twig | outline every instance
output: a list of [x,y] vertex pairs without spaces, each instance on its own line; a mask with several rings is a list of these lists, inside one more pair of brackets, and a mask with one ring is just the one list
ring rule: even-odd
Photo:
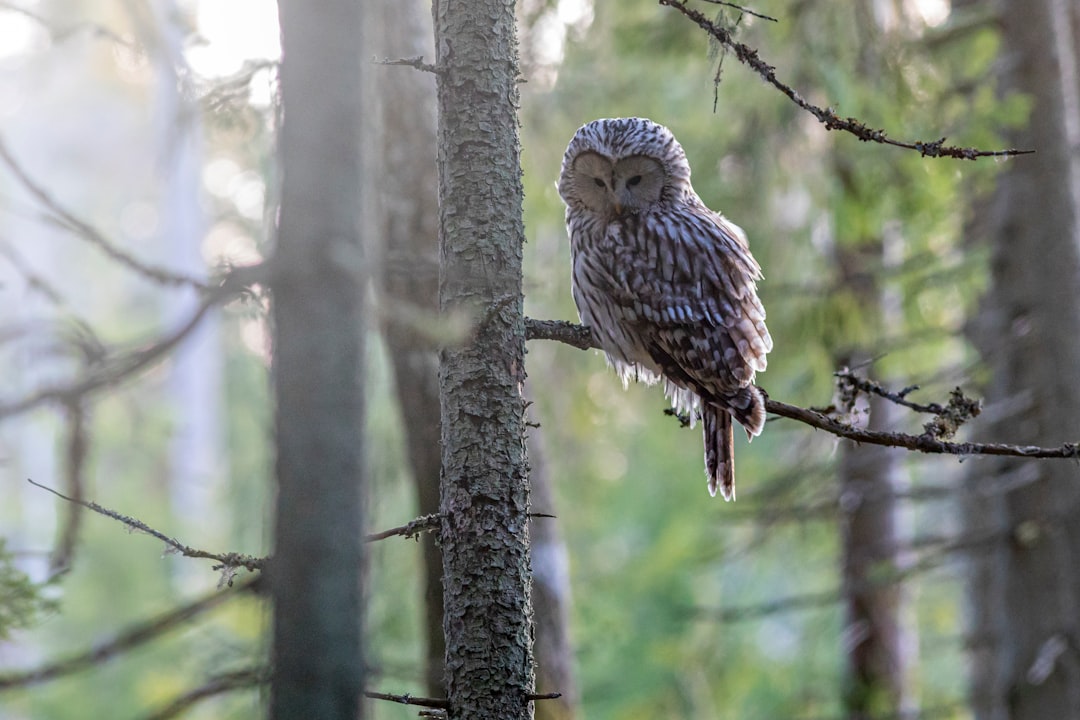
[[387,66],[409,66],[421,71],[438,75],[443,73],[443,69],[436,65],[425,63],[423,56],[415,56],[407,58],[402,58],[394,60],[387,58],[380,60],[372,58],[375,64]]
[[906,400],[906,395],[918,389],[919,385],[911,385],[898,392],[892,392],[875,382],[859,376],[848,368],[833,373],[835,377],[861,391],[877,395],[894,403],[908,408],[918,412],[939,415],[945,411],[944,407],[937,403],[932,403],[928,405],[922,405]]
[[203,290],[207,287],[205,283],[193,277],[148,265],[116,246],[94,227],[76,216],[56,200],[44,187],[37,183],[14,157],[4,141],[0,138],[0,156],[23,186],[27,190],[48,210],[52,213],[63,227],[97,247],[106,255],[120,264],[157,283],[173,286],[188,286]]
[[81,652],[32,670],[0,675],[0,692],[39,684],[95,667],[126,651],[150,641],[234,597],[239,593],[255,589],[261,577],[255,576],[238,583],[231,591],[215,591],[185,605],[158,616],[131,626],[112,639]]
[[120,356],[104,360],[86,372],[85,376],[66,385],[43,388],[25,398],[0,403],[0,419],[23,413],[51,402],[67,404],[100,389],[114,385],[161,360],[193,331],[210,309],[241,292],[254,283],[265,281],[268,267],[266,262],[258,265],[234,268],[225,275],[218,285],[208,291],[190,318],[176,330],[143,348]]
[[809,102],[795,90],[778,79],[774,67],[763,61],[755,49],[735,40],[728,30],[716,24],[703,14],[686,6],[682,0],[658,0],[660,5],[673,7],[707,32],[723,46],[732,50],[740,62],[750,67],[766,82],[776,88],[802,109],[810,113],[829,130],[839,130],[850,133],[862,141],[875,142],[918,151],[923,157],[946,157],[973,160],[979,157],[1007,157],[1034,153],[1033,150],[1012,149],[989,151],[945,145],[946,137],[933,141],[898,141],[887,137],[886,131],[870,128],[854,117],[840,118],[830,109],[821,108]]
[[[71,497],[28,478],[30,484],[47,491],[67,501],[89,509],[101,515],[114,519],[130,528],[150,535],[165,543],[176,552],[186,557],[216,560],[221,564],[213,567],[217,570],[234,570],[242,567],[252,572],[263,569],[267,559],[236,553],[216,553],[200,550],[186,545],[166,535],[135,518],[127,516],[93,502]],[[226,582],[231,586],[233,581],[230,576]]]
[[[765,410],[776,415],[797,421],[840,437],[863,443],[892,447],[898,447],[930,454],[946,454],[960,456],[988,455],[1033,458],[1080,459],[1080,443],[1065,443],[1056,447],[1047,447],[999,443],[951,442],[938,439],[930,433],[918,435],[867,430],[838,421],[816,410],[799,407],[767,398]],[[554,340],[582,349],[598,347],[587,327],[563,321],[542,321],[526,318],[526,338]]]
[[372,542],[399,535],[409,538],[415,538],[422,532],[438,528],[441,519],[441,515],[437,513],[419,517],[404,525],[392,528],[379,532],[366,535],[364,539],[367,542]]
[[364,696],[368,698],[388,701],[408,705],[413,705],[434,708],[449,709],[450,705],[449,700],[441,698],[416,697],[408,694],[401,695],[369,691],[365,691]]
[[204,699],[225,693],[262,685],[268,682],[268,671],[263,668],[250,668],[242,670],[224,673],[213,677],[202,685],[174,698],[169,704],[148,715],[144,716],[142,720],[167,720],[177,716]]
[[742,6],[722,0],[703,0],[711,4],[726,6],[734,9],[740,12],[769,21],[775,22],[779,22],[776,18],[754,11]]
[[533,694],[527,694],[525,697],[527,701],[534,701],[554,699],[558,699],[562,697],[562,692],[549,692],[551,693]]

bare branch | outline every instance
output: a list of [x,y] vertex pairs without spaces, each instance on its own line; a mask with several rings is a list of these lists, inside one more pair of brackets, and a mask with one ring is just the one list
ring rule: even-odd
[[408,705],[414,705],[432,708],[448,709],[451,705],[447,699],[439,698],[417,697],[406,694],[392,694],[369,691],[365,691],[364,696],[368,698],[388,701]]
[[[174,551],[186,557],[216,560],[221,564],[213,567],[216,570],[234,570],[242,567],[253,572],[264,568],[267,559],[236,553],[214,553],[190,547],[160,532],[139,520],[102,506],[94,502],[73,498],[28,478],[30,484],[47,491],[67,501],[89,509],[101,515],[114,519],[130,528],[150,535],[165,543]],[[230,587],[233,583],[231,576],[227,576],[227,583]]]
[[226,673],[211,677],[206,683],[175,698],[163,708],[143,717],[143,720],[167,720],[178,716],[202,700],[225,693],[260,686],[268,682],[268,670],[264,668],[250,668]]
[[[945,454],[963,457],[981,455],[1005,456],[1029,458],[1080,459],[1080,443],[1065,443],[1056,447],[1046,447],[1000,443],[951,442],[938,439],[931,431],[918,435],[867,430],[837,420],[817,410],[800,407],[766,398],[766,410],[776,415],[795,420],[837,436],[858,442],[891,447],[898,447],[930,454]],[[555,340],[580,349],[599,348],[587,327],[564,321],[543,321],[526,318],[526,339],[540,339]]]
[[711,4],[730,7],[742,13],[773,22],[779,22],[776,18],[763,14],[739,5],[721,0],[703,0]]
[[380,60],[374,57],[372,61],[376,64],[388,66],[409,66],[421,71],[438,75],[443,73],[443,69],[436,65],[425,63],[423,56],[413,56],[413,57],[391,60],[387,58]]
[[399,535],[409,538],[416,538],[420,533],[437,528],[441,520],[441,516],[437,513],[434,513],[417,518],[404,525],[396,527],[383,531],[366,535],[365,542],[372,542]]
[[257,265],[234,268],[226,274],[218,285],[208,291],[190,318],[175,331],[142,348],[120,356],[106,359],[87,370],[85,376],[62,386],[46,387],[24,398],[0,403],[0,419],[27,412],[44,404],[55,402],[68,404],[106,387],[112,386],[159,362],[193,331],[210,309],[238,294],[253,284],[264,281],[267,270],[267,262]]
[[802,109],[813,115],[828,130],[839,130],[850,133],[862,141],[875,142],[918,151],[923,157],[946,157],[973,160],[980,157],[1006,157],[1033,153],[1033,150],[1012,149],[989,151],[945,145],[946,137],[933,141],[899,141],[889,138],[884,130],[870,128],[854,117],[840,118],[830,109],[821,108],[809,102],[795,90],[778,79],[774,67],[763,61],[755,49],[736,41],[729,30],[715,23],[703,14],[690,8],[681,0],[658,0],[660,5],[672,7],[694,22],[725,48],[732,50],[739,61],[752,69],[766,82],[776,88]]
[[62,205],[41,185],[34,180],[27,171],[14,157],[4,141],[0,137],[0,157],[28,192],[55,217],[61,226],[100,249],[105,255],[131,270],[157,283],[172,286],[188,286],[202,290],[206,289],[206,284],[196,278],[148,265],[116,246],[94,227],[81,219]]
[[877,395],[894,403],[922,413],[935,414],[942,414],[945,408],[936,402],[928,405],[921,405],[907,400],[905,396],[919,389],[919,385],[911,385],[898,392],[891,392],[879,384],[866,378],[861,377],[847,367],[834,373],[839,382],[847,384],[856,389],[865,393]]
[[232,590],[212,592],[192,602],[150,619],[136,624],[123,631],[112,639],[84,651],[29,671],[0,674],[0,692],[39,684],[95,667],[114,658],[124,652],[153,640],[236,596],[241,592],[251,591],[257,588],[260,577],[252,577],[236,585]]

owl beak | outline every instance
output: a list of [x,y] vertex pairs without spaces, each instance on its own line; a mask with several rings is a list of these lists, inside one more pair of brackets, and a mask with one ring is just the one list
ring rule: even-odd
[[620,202],[616,201],[614,204],[615,215],[621,217],[623,214],[623,206]]

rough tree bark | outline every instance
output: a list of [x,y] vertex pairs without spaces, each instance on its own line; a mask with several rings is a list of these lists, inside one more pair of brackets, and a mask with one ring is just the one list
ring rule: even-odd
[[273,660],[270,718],[357,719],[364,671],[361,648],[361,526],[364,477],[362,432],[363,418],[363,271],[358,212],[363,194],[359,130],[363,107],[361,101],[363,4],[342,0],[281,0],[279,7],[283,46],[281,97],[284,114],[279,153],[283,178],[280,218],[272,281],[274,334],[273,381],[275,396],[278,487],[273,560],[268,572],[274,605]]
[[[435,77],[410,67],[374,66],[374,76],[382,114],[378,139],[366,145],[380,152],[377,231],[382,249],[383,331],[395,379],[396,393],[403,417],[408,458],[421,516],[435,513],[439,510],[440,436],[440,409],[437,354],[432,330],[438,314],[438,228]],[[372,39],[377,58],[432,57],[432,24],[427,0],[381,0],[371,5],[381,32]],[[429,696],[444,696],[443,655],[442,557],[433,533],[424,533],[419,540],[422,546],[426,652],[425,678]]]
[[511,0],[475,0],[460,2],[438,1],[434,8],[438,89],[438,157],[440,213],[440,311],[467,314],[474,323],[468,336],[442,350],[440,370],[443,448],[440,539],[444,558],[444,629],[446,637],[446,679],[450,718],[513,720],[532,716],[533,673],[528,540],[529,491],[526,473],[523,429],[524,334],[521,263],[524,237],[517,112],[518,72],[514,4]]
[[[1078,7],[1068,0],[1035,0],[1002,4],[1004,88],[1029,94],[1033,102],[1028,126],[1012,138],[1016,146],[1037,149],[1037,154],[1011,161],[1000,177],[989,207],[972,229],[987,234],[993,245],[992,284],[971,335],[993,372],[986,394],[985,433],[1015,442],[1076,441],[1080,406],[1080,312],[1080,100],[1080,56],[1077,49]],[[1080,633],[1080,526],[1075,519],[1080,500],[1080,484],[1074,463],[981,462],[973,468],[967,502],[969,533],[985,541],[973,556],[970,589],[973,658],[972,699],[977,720],[1080,718],[1080,669],[1076,643]]]

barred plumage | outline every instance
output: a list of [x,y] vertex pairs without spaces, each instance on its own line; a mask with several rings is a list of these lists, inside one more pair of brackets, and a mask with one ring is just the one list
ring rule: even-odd
[[762,276],[742,230],[705,206],[690,185],[690,168],[681,146],[668,129],[643,117],[596,120],[579,128],[565,152],[558,189],[567,206],[566,219],[571,243],[573,294],[582,322],[589,328],[626,385],[631,379],[651,384],[663,380],[665,391],[678,411],[703,420],[706,470],[710,493],[734,499],[734,472],[731,416],[741,423],[751,438],[763,431],[765,394],[753,384],[755,373],[765,370],[772,341],[765,324],[765,312],[756,292],[756,283]]

